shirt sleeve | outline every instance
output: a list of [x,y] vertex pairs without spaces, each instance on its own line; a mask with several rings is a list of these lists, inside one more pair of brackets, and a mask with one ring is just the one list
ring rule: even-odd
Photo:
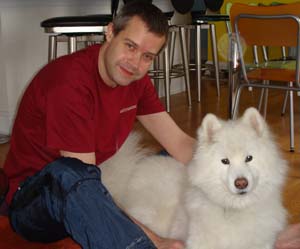
[[161,112],[166,110],[165,109],[158,96],[156,90],[151,81],[150,77],[148,75],[141,79],[141,80],[144,86],[141,96],[138,103],[137,114],[138,115],[143,115]]
[[95,152],[95,138],[94,115],[94,100],[89,90],[81,86],[69,84],[66,84],[61,86],[57,87],[47,94],[46,107],[46,143],[49,148],[79,153],[90,152]]

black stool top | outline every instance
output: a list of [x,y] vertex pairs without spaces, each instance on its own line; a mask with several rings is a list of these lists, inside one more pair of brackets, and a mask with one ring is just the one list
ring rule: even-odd
[[173,17],[174,13],[174,11],[169,11],[171,12],[164,12],[164,14],[167,18],[169,20]]
[[194,24],[201,23],[211,22],[222,21],[228,21],[230,20],[229,15],[217,14],[208,15],[204,15],[200,13],[196,12],[191,12],[192,17],[192,21]]
[[174,8],[177,12],[181,14],[185,14],[189,12],[192,8],[194,4],[194,0],[171,0],[171,2]]
[[112,21],[112,15],[110,14],[101,14],[97,15],[93,15],[73,16],[68,16],[56,17],[48,19],[45,20],[41,22],[41,27],[45,28],[60,27],[69,27],[90,26],[105,26],[110,22]]
[[0,207],[1,205],[4,200],[9,188],[9,184],[8,179],[4,172],[2,168],[0,168]]

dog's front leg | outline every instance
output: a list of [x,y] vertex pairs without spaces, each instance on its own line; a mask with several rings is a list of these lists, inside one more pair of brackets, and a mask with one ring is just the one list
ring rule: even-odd
[[267,244],[263,246],[254,246],[250,248],[247,249],[272,249],[275,247],[271,244]]
[[210,242],[212,241],[207,238],[207,234],[201,229],[200,228],[201,225],[195,220],[194,221],[190,221],[188,235],[186,243],[186,249],[214,249],[214,247]]

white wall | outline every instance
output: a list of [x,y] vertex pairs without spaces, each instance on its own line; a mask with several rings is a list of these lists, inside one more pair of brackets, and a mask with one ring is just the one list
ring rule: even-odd
[[[9,134],[18,104],[24,90],[31,79],[40,68],[47,63],[48,37],[40,26],[40,22],[48,18],[56,16],[88,14],[101,14],[110,12],[110,1],[98,0],[0,0],[0,134]],[[169,0],[155,0],[152,2],[164,11],[168,11],[173,9]],[[172,82],[172,92],[177,92],[183,89],[182,79]]]

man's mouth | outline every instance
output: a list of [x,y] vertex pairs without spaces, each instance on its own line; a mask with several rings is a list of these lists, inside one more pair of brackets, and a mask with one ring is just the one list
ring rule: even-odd
[[124,67],[120,66],[120,68],[123,74],[124,74],[130,77],[134,75],[134,73],[133,72],[129,70]]

